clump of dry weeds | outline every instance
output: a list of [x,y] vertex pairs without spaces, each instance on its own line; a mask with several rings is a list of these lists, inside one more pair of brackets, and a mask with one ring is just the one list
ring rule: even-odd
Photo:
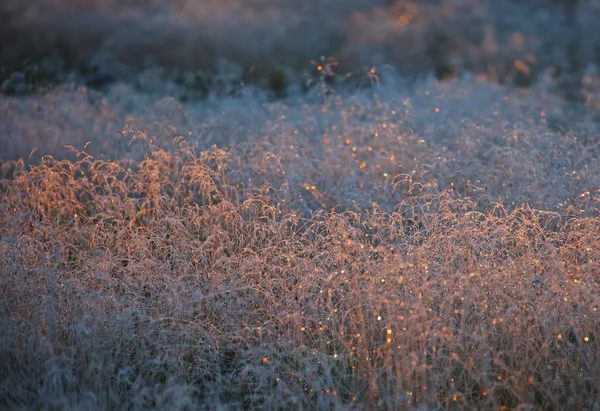
[[[227,112],[162,101],[144,114],[140,103],[122,131],[130,140],[111,140],[103,133],[107,111],[96,111],[98,131],[89,134],[120,149],[112,160],[75,150],[70,160],[48,156],[28,167],[21,161],[5,165],[10,175],[0,185],[0,329],[0,405],[4,408],[194,409],[199,408],[442,409],[542,408],[590,409],[597,405],[600,359],[599,237],[598,192],[593,190],[598,169],[597,141],[577,139],[573,132],[551,131],[549,102],[534,95],[515,96],[506,89],[464,83],[453,86],[435,83],[409,97],[330,98],[308,102],[229,107]],[[97,104],[114,107],[123,119],[127,95],[115,91]],[[454,104],[470,97],[468,105]],[[151,115],[160,106],[161,116]]]

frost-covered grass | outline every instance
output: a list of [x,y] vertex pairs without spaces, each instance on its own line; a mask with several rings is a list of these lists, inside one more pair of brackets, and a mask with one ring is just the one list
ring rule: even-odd
[[[4,178],[0,186],[0,407],[8,409],[456,409],[460,408],[591,409],[598,406],[600,297],[599,130],[594,118],[592,76],[585,84],[590,104],[576,108],[552,93],[551,79],[525,91],[465,78],[451,82],[426,81],[407,89],[391,82],[357,92],[311,93],[275,102],[249,89],[236,98],[211,98],[184,103],[120,83],[101,93],[65,85],[45,95],[21,97],[0,96],[3,145],[7,158],[26,157],[37,146],[32,158],[2,164]],[[74,145],[70,155],[60,146]]]
[[211,409],[598,409],[600,400],[600,88],[596,1],[423,1],[255,0],[209,1],[5,0],[0,6],[0,77],[3,81],[0,93],[0,409]]

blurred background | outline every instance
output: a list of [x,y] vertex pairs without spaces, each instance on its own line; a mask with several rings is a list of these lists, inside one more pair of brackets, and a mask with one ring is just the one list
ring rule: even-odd
[[284,96],[293,87],[306,87],[312,78],[341,76],[356,84],[369,80],[384,81],[388,71],[409,82],[424,75],[434,75],[439,79],[453,78],[469,71],[492,82],[528,87],[543,73],[549,73],[556,81],[562,94],[571,99],[581,99],[580,86],[583,78],[600,64],[600,0],[217,0],[2,0],[0,7],[0,82],[4,94],[29,93],[37,88],[72,81],[95,87],[118,82],[139,82],[139,74],[151,68],[159,68],[159,74],[149,83],[164,81],[183,85],[190,91],[188,97],[201,96],[220,87],[230,89],[232,85],[252,84],[271,91],[276,96]]

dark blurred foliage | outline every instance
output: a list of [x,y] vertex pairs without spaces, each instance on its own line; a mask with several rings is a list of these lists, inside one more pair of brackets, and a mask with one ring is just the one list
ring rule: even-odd
[[223,84],[215,76],[225,75],[232,84],[255,84],[273,91],[276,96],[283,97],[290,84],[321,76],[309,62],[322,56],[335,56],[342,74],[363,72],[365,67],[389,65],[406,78],[432,73],[439,79],[451,78],[467,71],[487,76],[491,81],[526,86],[536,81],[541,72],[550,69],[567,97],[577,97],[582,75],[591,64],[600,64],[600,36],[595,26],[600,16],[600,4],[595,0],[534,0],[526,2],[515,0],[474,0],[302,1],[296,0],[162,1],[5,0],[0,8],[0,82],[4,93],[20,94],[59,83],[72,82],[98,88],[116,81],[134,82],[136,74],[150,67],[160,67],[165,78],[197,90],[201,96]]

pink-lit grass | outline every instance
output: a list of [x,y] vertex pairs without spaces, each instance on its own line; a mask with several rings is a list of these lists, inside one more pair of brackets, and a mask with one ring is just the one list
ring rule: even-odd
[[[90,145],[106,143],[121,150],[113,161],[76,151],[69,160],[45,156],[38,165],[10,164],[10,178],[2,181],[0,207],[0,329],[0,404],[7,408],[126,408],[403,409],[592,408],[597,404],[599,373],[599,319],[598,274],[600,270],[596,142],[549,131],[544,119],[531,119],[548,100],[510,94],[508,90],[464,83],[457,88],[472,98],[494,99],[503,117],[450,104],[434,96],[450,85],[428,84],[434,92],[405,98],[335,98],[285,108],[284,102],[229,109],[230,117],[164,102],[161,114],[143,113],[126,120],[123,141],[97,138]],[[177,137],[206,117],[189,138]],[[211,148],[216,131],[225,143]],[[118,109],[121,100],[110,93],[107,98]],[[242,117],[246,110],[254,110],[254,118]],[[481,86],[486,97],[477,97]]]

